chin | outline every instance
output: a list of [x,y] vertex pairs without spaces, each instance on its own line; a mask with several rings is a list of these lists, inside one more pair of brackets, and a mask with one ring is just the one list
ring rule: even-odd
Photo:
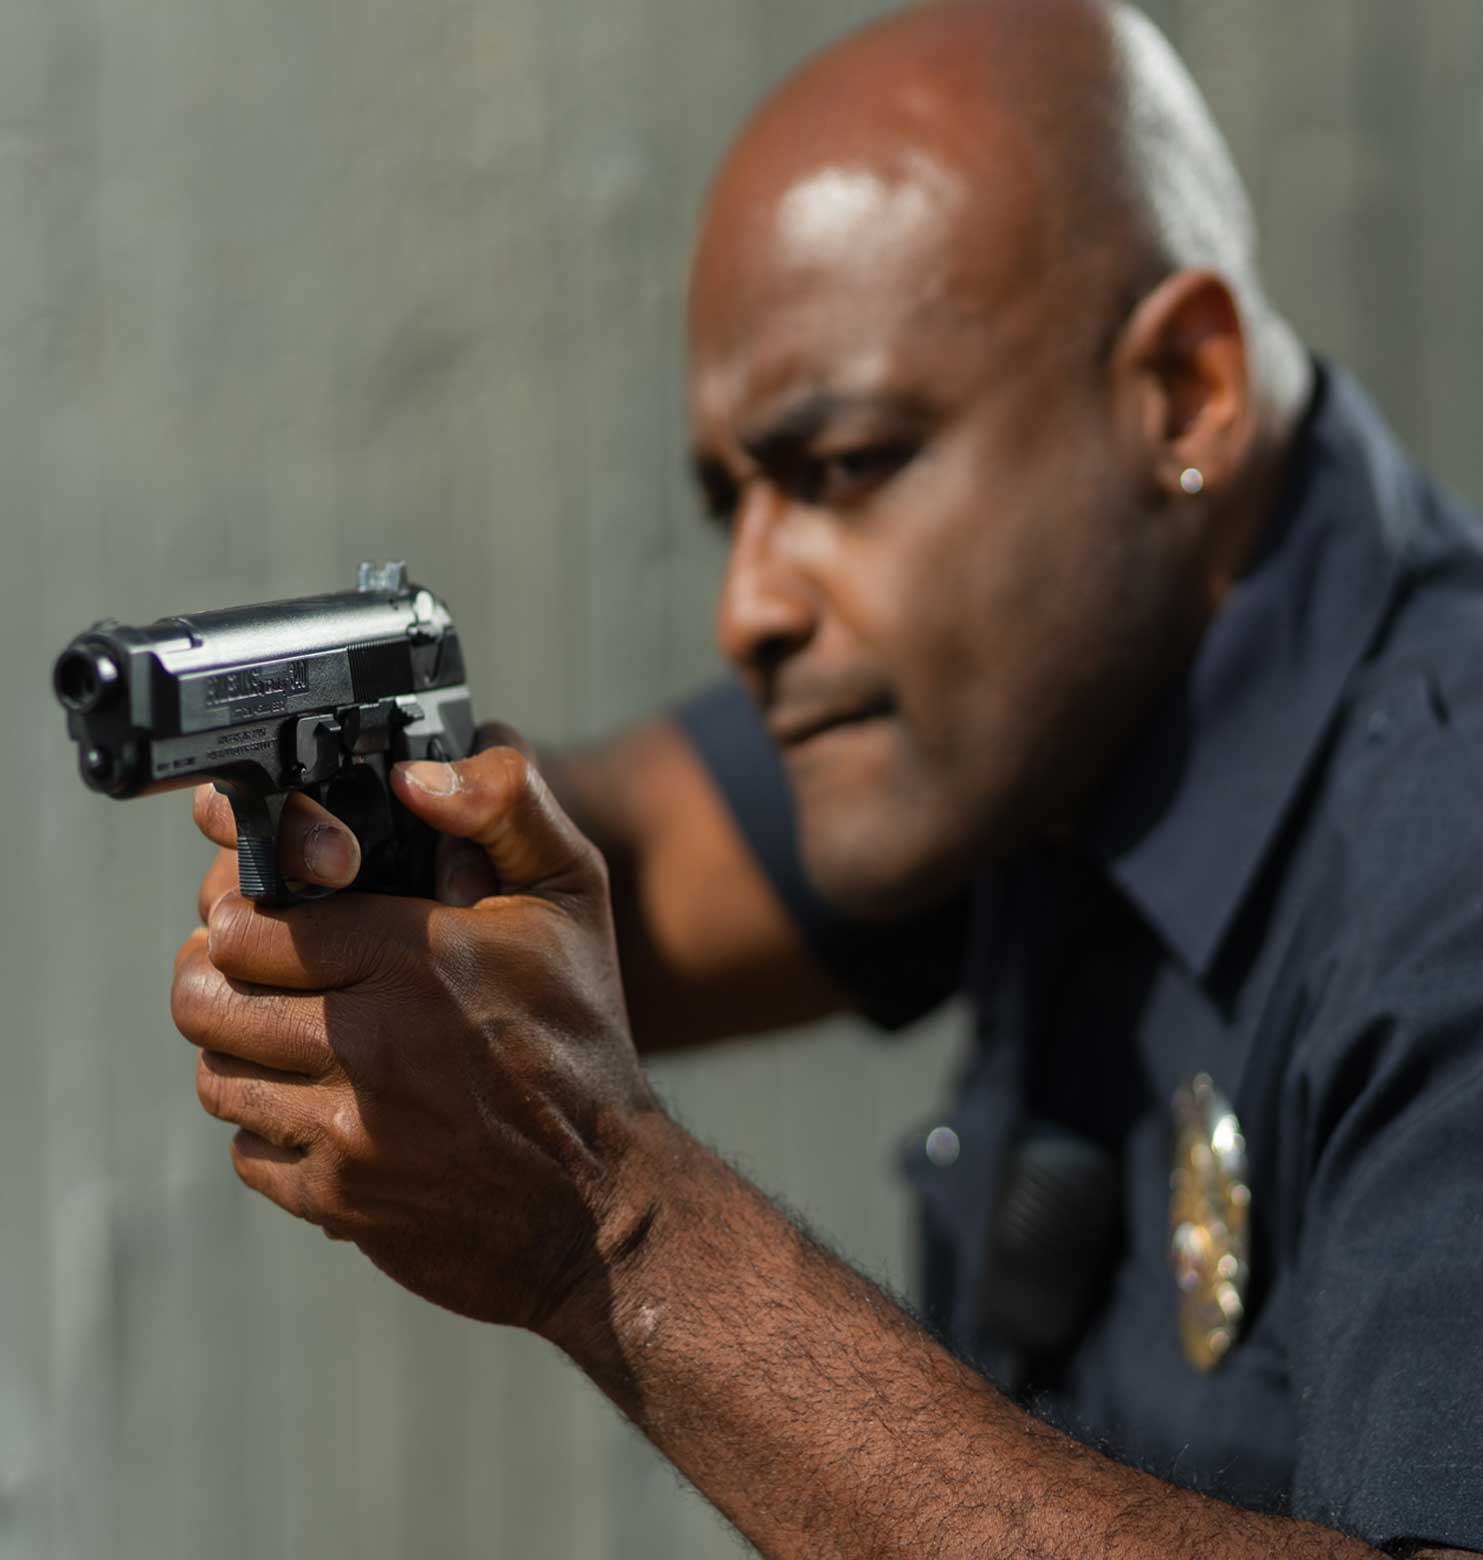
[[963,849],[960,836],[948,842],[902,829],[900,816],[843,816],[836,810],[817,820],[804,813],[799,820],[801,857],[810,885],[836,911],[851,918],[874,923],[889,922],[936,908],[958,895],[973,876],[973,853]]

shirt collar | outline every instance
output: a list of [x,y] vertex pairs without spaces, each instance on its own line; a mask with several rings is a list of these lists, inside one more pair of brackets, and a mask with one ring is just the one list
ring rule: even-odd
[[1363,391],[1340,371],[1322,368],[1271,539],[1208,629],[1190,669],[1099,804],[1088,842],[1093,856],[1171,950],[1197,978],[1207,974],[1338,712],[1347,682],[1377,633],[1392,599],[1416,508],[1415,473]]

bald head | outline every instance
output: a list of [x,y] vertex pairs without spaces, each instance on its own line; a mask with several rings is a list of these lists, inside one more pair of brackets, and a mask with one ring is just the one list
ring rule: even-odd
[[1206,267],[1224,276],[1255,326],[1265,323],[1249,204],[1229,153],[1195,85],[1161,34],[1141,12],[1116,0],[957,0],[906,9],[845,40],[802,68],[767,100],[737,142],[715,181],[699,246],[692,301],[704,305],[708,286],[730,292],[747,279],[755,247],[782,240],[795,255],[812,242],[888,244],[930,206],[978,251],[967,259],[989,268],[977,279],[993,293],[1019,282],[1059,288],[1078,301],[1077,315],[1107,331],[1146,289],[1174,270]]
[[1168,688],[1257,548],[1306,388],[1307,360],[1260,298],[1248,207],[1228,154],[1188,76],[1150,23],[1117,0],[959,0],[903,11],[833,48],[785,83],[759,110],[721,169],[710,196],[692,277],[690,391],[696,473],[731,542],[718,613],[721,644],[763,708],[788,763],[805,859],[816,887],[854,914],[898,914],[1033,838],[1071,834],[1103,778]]

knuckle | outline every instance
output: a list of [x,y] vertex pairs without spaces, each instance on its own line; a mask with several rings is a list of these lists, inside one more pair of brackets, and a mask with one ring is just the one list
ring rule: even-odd
[[363,1130],[359,1115],[352,1105],[343,1102],[319,1121],[316,1136],[316,1144],[320,1151],[319,1159],[322,1175],[337,1188],[342,1184],[358,1157],[362,1146]]
[[534,770],[525,754],[517,748],[510,746],[501,746],[490,749],[482,756],[490,802],[501,812],[508,812],[519,806],[531,793]]
[[318,1226],[320,1219],[309,1178],[300,1162],[265,1157],[261,1151],[261,1138],[244,1128],[235,1133],[231,1146],[231,1158],[235,1172],[242,1183],[297,1218]]
[[321,1012],[305,1004],[285,1003],[280,1001],[274,1004],[280,1009],[277,1016],[285,1051],[298,1060],[296,1070],[303,1070],[305,1075],[323,1078],[337,1071],[335,1056]]
[[301,1217],[321,1228],[329,1230],[343,1229],[348,1222],[346,1216],[349,1206],[346,1188],[346,1160],[327,1145],[320,1145],[312,1157],[300,1187]]
[[594,887],[605,898],[609,895],[611,885],[609,865],[606,858],[596,845],[584,836],[579,836],[579,843],[576,853],[578,865]]
[[188,957],[183,955],[172,984],[170,1001],[172,1022],[186,1039],[199,1044],[206,1034],[211,1006],[211,989],[216,983],[215,975],[200,957],[193,953]]
[[250,1157],[243,1153],[239,1142],[235,1137],[230,1147],[230,1156],[234,1172],[242,1183],[250,1189],[265,1195],[269,1195],[257,1168],[256,1162]]
[[272,1106],[272,1098],[262,1079],[248,1076],[240,1078],[236,1081],[235,1087],[244,1112],[263,1113]]
[[198,1060],[195,1085],[198,1100],[205,1112],[216,1119],[223,1119],[224,1105],[223,1079],[210,1064],[207,1055],[203,1054]]
[[295,950],[286,942],[281,919],[274,912],[265,912],[233,889],[221,895],[211,907],[207,922],[209,956],[212,964],[221,972],[248,983],[273,986],[283,984],[284,967],[296,964]]
[[209,937],[208,948],[211,960],[219,968],[237,964],[248,951],[253,925],[257,918],[253,906],[238,894],[229,892],[220,896],[210,908],[207,923]]
[[192,930],[176,952],[174,969],[177,979],[206,956],[207,934],[205,927]]

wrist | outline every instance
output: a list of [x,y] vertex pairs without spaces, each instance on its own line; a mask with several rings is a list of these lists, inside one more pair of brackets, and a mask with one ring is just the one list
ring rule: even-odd
[[637,1309],[631,1298],[640,1274],[653,1267],[675,1210],[665,1190],[678,1184],[677,1162],[692,1139],[655,1104],[628,1114],[606,1133],[602,1173],[594,1178],[586,1202],[590,1223],[581,1242],[583,1255],[573,1276],[536,1330],[563,1351],[586,1373],[602,1381],[623,1374],[629,1311]]

